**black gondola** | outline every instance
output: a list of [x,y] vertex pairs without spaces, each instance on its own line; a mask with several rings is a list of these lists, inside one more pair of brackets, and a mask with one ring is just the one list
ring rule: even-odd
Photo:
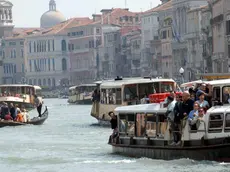
[[46,106],[46,108],[42,115],[40,116],[42,117],[35,117],[33,118],[29,121],[25,123],[12,121],[4,121],[6,120],[0,121],[0,128],[8,126],[14,126],[29,125],[27,124],[32,125],[41,125],[45,122],[48,117],[48,109]]

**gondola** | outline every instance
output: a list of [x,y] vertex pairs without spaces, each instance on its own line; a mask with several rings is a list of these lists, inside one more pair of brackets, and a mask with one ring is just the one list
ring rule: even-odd
[[46,108],[42,115],[40,116],[42,117],[35,117],[33,118],[29,121],[25,123],[12,121],[4,121],[6,120],[0,121],[0,128],[8,126],[15,126],[30,125],[41,125],[45,122],[48,117],[48,109],[46,106]]

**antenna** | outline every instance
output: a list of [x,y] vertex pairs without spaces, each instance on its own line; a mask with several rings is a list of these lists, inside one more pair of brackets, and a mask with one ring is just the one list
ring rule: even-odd
[[125,8],[127,8],[127,0],[125,0]]
[[96,13],[96,7],[95,9],[95,15]]
[[152,2],[150,2],[150,9],[152,9]]

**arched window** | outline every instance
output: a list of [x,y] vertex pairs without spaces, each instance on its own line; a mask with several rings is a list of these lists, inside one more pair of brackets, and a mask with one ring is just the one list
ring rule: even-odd
[[56,86],[56,82],[54,77],[52,80],[53,87],[54,86],[55,87]]
[[32,46],[30,41],[29,46],[29,52],[30,54],[32,50]]
[[65,58],[63,58],[62,61],[62,70],[65,71],[67,70],[67,62]]
[[38,79],[38,85],[41,86],[42,85],[41,80],[42,79]]
[[35,79],[34,78],[33,85],[37,85],[37,80]]
[[48,82],[48,86],[51,86],[51,79],[49,77]]
[[50,71],[51,70],[51,66],[50,59],[48,59],[48,70]]
[[61,42],[62,46],[62,51],[66,51],[66,47],[67,49],[66,45],[67,47],[66,42],[65,40],[62,40],[62,44]]
[[46,79],[43,79],[43,86],[46,86]]
[[34,52],[36,52],[36,43],[34,41]]
[[29,84],[32,85],[32,79],[29,79]]

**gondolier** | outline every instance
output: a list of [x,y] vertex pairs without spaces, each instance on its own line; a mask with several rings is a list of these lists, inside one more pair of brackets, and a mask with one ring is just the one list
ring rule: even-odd
[[39,117],[41,117],[41,113],[43,101],[42,100],[39,96],[38,98],[37,95],[34,95],[35,98],[34,103],[35,101],[35,105],[37,108],[37,112],[38,110]]

